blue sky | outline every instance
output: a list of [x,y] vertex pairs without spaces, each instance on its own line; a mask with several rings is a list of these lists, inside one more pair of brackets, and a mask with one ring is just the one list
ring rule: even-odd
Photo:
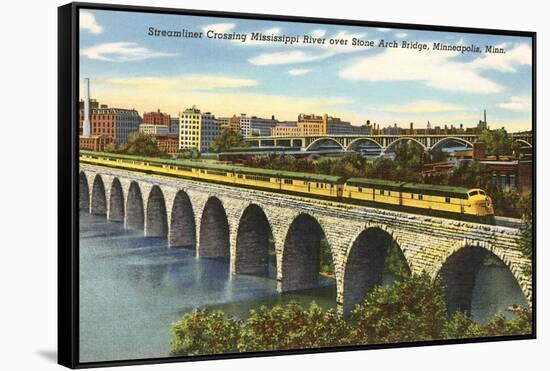
[[[264,21],[91,10],[82,10],[80,25],[80,75],[91,78],[92,96],[109,105],[139,109],[140,113],[160,109],[173,115],[193,105],[220,116],[243,113],[267,117],[274,115],[279,119],[294,120],[300,112],[335,115],[356,124],[362,124],[368,119],[383,126],[397,124],[405,127],[412,120],[417,127],[425,127],[428,120],[433,124],[475,125],[482,116],[483,108],[487,108],[489,124],[493,127],[505,126],[510,131],[531,129],[531,42],[529,38],[412,30]],[[425,41],[431,49],[433,42],[463,45],[497,45],[505,48],[506,54],[466,53],[423,51],[410,49],[327,45],[330,38],[348,39],[348,45],[353,37],[378,43],[382,41]],[[281,43],[250,42],[250,32],[263,32],[267,34],[325,37],[326,45],[285,45]],[[149,27],[165,30],[203,31],[202,39],[158,37],[147,36]],[[205,38],[205,30],[229,33],[247,33],[247,42]]]

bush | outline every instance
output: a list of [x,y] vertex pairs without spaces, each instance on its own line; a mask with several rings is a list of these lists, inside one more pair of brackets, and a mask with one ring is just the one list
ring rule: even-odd
[[350,339],[353,344],[372,343],[385,343],[408,342],[439,339],[441,335],[441,330],[446,320],[446,308],[443,290],[439,280],[433,280],[425,274],[421,276],[412,276],[401,281],[397,281],[393,285],[384,287],[377,287],[367,295],[363,303],[357,305],[351,313],[350,321],[351,329]]
[[228,353],[237,352],[237,345],[240,337],[241,325],[240,321],[232,319],[227,319],[221,311],[196,310],[185,315],[182,320],[172,326],[171,355],[185,355],[190,356],[195,355]]
[[441,335],[443,339],[450,339],[473,338],[483,336],[482,328],[472,320],[470,316],[467,313],[458,311],[454,313],[448,321],[444,324]]
[[532,311],[523,307],[518,309],[518,314],[516,318],[507,320],[505,316],[501,313],[496,314],[490,322],[483,329],[483,336],[501,336],[524,335],[532,333]]
[[308,309],[304,309],[298,304],[293,302],[282,306],[276,306],[270,309],[264,306],[257,311],[252,310],[248,319],[245,323],[241,340],[239,344],[239,350],[244,352],[272,350],[297,349],[311,348],[342,345],[346,343],[346,336],[349,332],[348,326],[342,317],[338,316],[334,310],[324,311],[313,302]]

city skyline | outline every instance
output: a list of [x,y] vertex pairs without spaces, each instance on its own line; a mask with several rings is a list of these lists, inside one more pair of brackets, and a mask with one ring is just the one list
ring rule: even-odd
[[[221,117],[244,113],[250,116],[269,117],[273,115],[280,120],[295,120],[299,113],[327,113],[360,126],[368,119],[385,127],[396,123],[401,127],[407,127],[411,121],[418,127],[425,127],[428,120],[434,125],[454,124],[469,127],[478,123],[485,107],[489,115],[489,125],[494,128],[503,126],[510,131],[531,130],[531,44],[529,38],[442,32],[310,24],[201,17],[132,13],[119,20],[115,11],[90,11],[81,12],[80,53],[80,77],[92,78],[92,97],[111,106],[134,108],[141,113],[159,109],[173,116],[193,105]],[[245,42],[231,40],[151,37],[146,34],[149,27],[170,30],[183,28],[192,32],[210,30],[229,33],[261,32],[270,35],[303,35],[380,40],[416,40],[428,43],[437,41],[455,44],[504,45],[506,54],[482,54],[424,51],[401,49],[299,44],[290,46],[279,43]]]

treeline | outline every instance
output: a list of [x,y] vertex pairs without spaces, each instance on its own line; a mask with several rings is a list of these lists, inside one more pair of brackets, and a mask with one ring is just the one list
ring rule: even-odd
[[530,310],[521,307],[514,319],[506,319],[502,313],[496,314],[487,325],[476,324],[467,314],[460,312],[448,317],[441,283],[423,275],[408,277],[389,286],[376,288],[368,294],[363,302],[355,307],[347,318],[338,315],[334,309],[324,310],[313,302],[308,309],[294,303],[270,308],[263,306],[258,310],[251,310],[247,318],[243,320],[225,316],[222,311],[196,310],[183,316],[182,320],[172,326],[171,354],[188,356],[210,354],[298,349],[367,344],[391,343],[530,334],[532,319]]

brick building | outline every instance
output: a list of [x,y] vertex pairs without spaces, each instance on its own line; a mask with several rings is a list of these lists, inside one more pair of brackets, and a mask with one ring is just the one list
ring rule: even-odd
[[175,154],[179,153],[179,145],[178,134],[166,134],[162,135],[154,135],[156,141],[158,145],[160,150],[169,154]]
[[[142,122],[140,115],[135,109],[115,108],[111,108],[104,104],[100,104],[94,100],[90,100],[90,120],[91,136],[104,136],[112,138],[112,142],[118,145],[127,143],[129,134],[139,131],[139,126]],[[79,130],[81,136],[83,131],[83,120],[84,114],[83,101],[80,101],[80,108]]]
[[150,112],[144,113],[143,118],[143,123],[146,124],[169,126],[171,122],[171,118],[169,114],[160,112],[160,108],[155,112]]

